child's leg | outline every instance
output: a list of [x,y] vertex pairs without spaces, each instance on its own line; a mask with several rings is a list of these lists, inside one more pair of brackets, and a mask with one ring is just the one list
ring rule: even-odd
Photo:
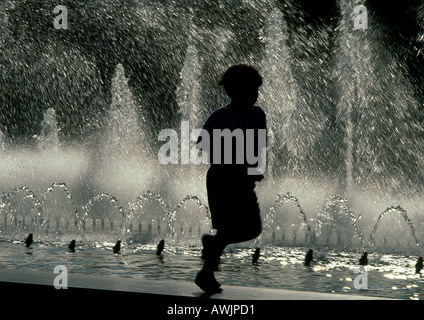
[[204,291],[210,293],[217,293],[221,292],[220,285],[214,276],[214,272],[217,268],[219,263],[220,256],[225,247],[219,240],[218,242],[217,236],[207,235],[202,236],[203,252],[202,256],[204,260],[203,269],[196,275],[195,283]]
[[202,237],[203,247],[203,252],[204,264],[202,269],[196,277],[195,283],[203,290],[206,292],[213,293],[222,292],[220,285],[214,276],[214,272],[218,267],[220,258],[226,246],[233,243],[237,243],[251,240],[259,236],[261,229],[260,217],[257,219],[253,219],[253,223],[245,224],[242,227],[228,230],[222,229],[218,229],[216,236],[206,235]]
[[217,235],[213,236],[214,235],[205,235],[202,237],[203,249],[203,255],[204,263],[203,268],[209,270],[215,271],[217,270],[220,258],[227,244],[224,240]]
[[209,269],[216,271],[218,267],[220,258],[225,248],[230,244],[238,243],[247,241],[252,240],[259,236],[261,232],[261,226],[260,221],[256,224],[251,226],[251,228],[249,228],[225,232],[227,231],[218,230],[215,236],[210,235],[206,235],[202,238],[205,262],[203,267]]

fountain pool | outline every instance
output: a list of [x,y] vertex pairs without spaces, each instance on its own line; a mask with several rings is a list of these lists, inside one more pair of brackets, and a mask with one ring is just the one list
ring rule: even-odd
[[[373,254],[369,256],[369,263],[367,267],[368,283],[367,289],[355,289],[354,283],[357,272],[359,255],[351,252],[335,251],[314,253],[314,261],[309,268],[303,265],[306,249],[301,247],[286,248],[282,247],[268,247],[263,251],[258,263],[252,266],[252,248],[233,247],[228,248],[221,260],[220,271],[216,273],[216,278],[225,285],[231,285],[261,288],[273,288],[326,293],[363,295],[376,297],[419,300],[423,300],[423,277],[415,273],[415,258],[393,254]],[[89,275],[113,276],[145,280],[171,280],[192,282],[202,263],[200,247],[191,246],[168,246],[160,257],[156,256],[156,245],[126,245],[122,247],[121,254],[113,254],[112,249],[114,243],[103,242],[93,243],[77,243],[76,253],[68,252],[67,243],[51,242],[34,243],[31,250],[24,247],[23,241],[7,242],[3,240],[0,244],[1,250],[1,259],[0,268],[19,270],[21,272],[41,271],[52,273],[56,265],[66,265],[68,272]]]

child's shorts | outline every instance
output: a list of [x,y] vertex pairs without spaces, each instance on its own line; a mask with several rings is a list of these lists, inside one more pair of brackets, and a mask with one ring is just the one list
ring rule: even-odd
[[230,235],[240,233],[260,233],[261,225],[260,211],[257,197],[254,190],[255,186],[255,181],[253,177],[247,175],[247,171],[241,169],[236,166],[227,166],[211,166],[207,174],[207,191],[209,207],[211,215],[213,228],[218,230],[221,234],[225,233]]

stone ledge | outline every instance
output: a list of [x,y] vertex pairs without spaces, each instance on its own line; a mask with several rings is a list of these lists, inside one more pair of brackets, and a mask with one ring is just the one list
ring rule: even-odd
[[273,301],[278,300],[391,300],[386,298],[368,296],[325,293],[267,288],[260,288],[233,286],[222,286],[223,292],[219,294],[215,294],[211,296],[206,295],[193,283],[171,280],[170,281],[127,278],[112,276],[86,275],[68,272],[68,290],[56,290],[53,285],[53,281],[58,274],[45,272],[26,270],[18,270],[0,269],[0,286],[8,291],[31,292],[35,294],[39,292],[50,295],[59,294],[69,295],[78,292],[115,295],[115,296],[122,295],[147,298],[172,300],[208,298],[212,300],[250,301],[271,300]]

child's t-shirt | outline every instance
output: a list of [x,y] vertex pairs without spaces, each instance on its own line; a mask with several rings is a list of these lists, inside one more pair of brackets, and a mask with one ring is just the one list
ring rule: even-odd
[[[266,117],[264,112],[261,108],[256,106],[244,108],[234,108],[231,104],[214,111],[202,128],[209,133],[209,161],[211,165],[240,165],[250,167],[255,167],[258,163],[252,163],[253,159],[259,155],[260,147],[267,147],[260,145],[259,133],[263,128],[266,136]],[[199,137],[198,143],[202,141],[202,137]],[[221,152],[216,148],[221,146]]]

